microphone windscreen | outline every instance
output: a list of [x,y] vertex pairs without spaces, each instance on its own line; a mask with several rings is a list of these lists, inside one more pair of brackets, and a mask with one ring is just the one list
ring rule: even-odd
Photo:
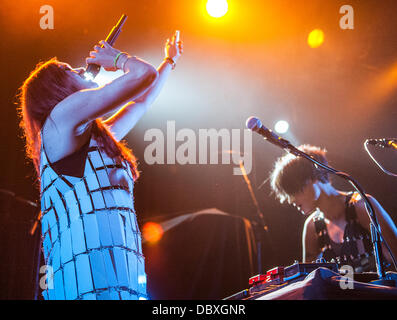
[[258,118],[252,116],[248,118],[246,122],[246,127],[251,130],[256,130],[262,127],[262,123],[261,122]]

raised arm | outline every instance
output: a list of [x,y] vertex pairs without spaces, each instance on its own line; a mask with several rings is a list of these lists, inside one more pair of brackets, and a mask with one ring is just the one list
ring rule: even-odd
[[173,68],[173,64],[178,60],[183,51],[183,45],[181,41],[179,41],[177,31],[172,38],[167,40],[165,47],[165,58],[158,68],[158,77],[154,83],[149,89],[136,99],[133,99],[120,108],[120,110],[104,122],[110,127],[110,128],[114,136],[117,140],[122,140],[125,136],[135,125],[153,103],[160,93]]
[[[110,83],[98,88],[81,90],[69,96],[59,103],[52,111],[51,116],[57,126],[67,131],[72,130],[77,133],[90,122],[106,114],[115,110],[122,102],[139,96],[152,85],[158,75],[156,69],[146,62],[138,58],[133,57],[124,62],[125,74]],[[105,48],[95,47],[96,51],[91,51],[91,57],[86,59],[87,63],[95,63],[100,65],[109,71],[117,69],[114,66],[114,59],[120,51],[113,48],[104,41],[101,41]]]

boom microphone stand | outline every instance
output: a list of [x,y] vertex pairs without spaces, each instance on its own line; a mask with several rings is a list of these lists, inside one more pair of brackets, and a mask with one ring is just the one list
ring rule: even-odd
[[397,177],[397,174],[389,171],[382,166],[376,159],[369,150],[368,145],[373,145],[378,146],[382,148],[392,148],[393,150],[397,150],[397,139],[388,139],[384,138],[382,139],[367,139],[364,143],[364,147],[366,151],[375,164],[385,173],[390,176]]

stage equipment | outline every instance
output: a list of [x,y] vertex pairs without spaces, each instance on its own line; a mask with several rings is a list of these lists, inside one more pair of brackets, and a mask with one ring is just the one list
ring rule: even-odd
[[[397,299],[397,289],[393,287],[388,287],[376,285],[371,282],[379,277],[374,272],[366,273],[356,273],[349,275],[339,270],[337,263],[328,263],[318,260],[314,263],[300,263],[296,260],[292,265],[285,267],[276,267],[269,270],[263,274],[259,274],[250,278],[249,277],[248,288],[241,291],[223,299],[225,300],[249,300],[298,299],[365,299]],[[397,281],[397,273],[393,272],[387,272],[386,277],[390,283]],[[345,286],[349,285],[348,281],[351,281],[350,285],[354,290],[348,290]]]
[[363,189],[356,180],[346,173],[334,169],[322,163],[295,147],[287,140],[280,137],[264,126],[258,118],[251,117],[247,119],[246,124],[247,128],[258,133],[271,143],[298,157],[304,158],[312,162],[317,167],[321,167],[329,172],[347,180],[357,191],[364,200],[367,212],[370,219],[371,238],[374,250],[378,277],[377,283],[384,285],[395,285],[395,281],[389,281],[386,277],[383,261],[382,249],[381,245],[382,239],[393,260],[394,266],[397,270],[395,258],[387,242],[382,235],[380,229],[376,215],[372,205]]
[[[123,14],[115,26],[113,27],[108,35],[105,40],[109,45],[113,46],[113,45],[118,37],[122,30],[121,28],[122,28],[127,18],[128,17],[124,14]],[[86,79],[90,79],[91,80],[95,78],[99,72],[101,67],[100,65],[94,64],[88,64],[86,68],[85,75]],[[100,46],[103,48],[103,45]]]
[[383,138],[379,139],[367,139],[365,143],[368,144],[379,146],[383,148],[392,148],[397,149],[397,139],[391,138]]
[[215,208],[208,208],[199,211],[183,214],[179,213],[163,215],[152,217],[150,221],[155,221],[160,224],[164,233],[160,241],[153,244],[143,239],[143,250],[147,264],[145,268],[148,276],[148,291],[154,300],[221,299],[247,286],[247,279],[252,275],[258,273],[255,263],[256,243],[251,222],[247,219],[236,215],[232,215]]
[[41,261],[41,236],[39,232],[32,233],[31,231],[34,218],[38,213],[39,207],[38,203],[25,198],[21,196],[16,192],[5,189],[0,189],[0,250],[4,261],[0,265],[0,285],[2,289],[0,295],[0,300],[31,300],[37,298],[36,294],[39,282]]
[[369,150],[368,145],[372,145],[377,146],[383,148],[389,148],[397,150],[397,139],[393,138],[382,138],[380,139],[367,139],[364,143],[364,147],[366,151],[370,157],[379,168],[385,173],[391,176],[397,177],[397,174],[391,172],[385,169],[376,159]]

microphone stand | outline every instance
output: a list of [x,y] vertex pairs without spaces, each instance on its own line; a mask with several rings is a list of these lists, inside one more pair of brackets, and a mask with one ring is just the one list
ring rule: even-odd
[[[320,162],[294,146],[287,140],[280,137],[277,140],[273,141],[266,139],[270,142],[283,148],[288,152],[293,154],[296,156],[304,158],[313,163],[316,167],[320,167],[348,181],[355,189],[365,201],[365,205],[370,221],[371,238],[373,246],[378,278],[378,280],[372,281],[372,283],[381,285],[392,286],[396,286],[396,281],[387,277],[384,267],[381,243],[381,238],[383,239],[386,245],[387,244],[382,235],[374,209],[372,205],[361,186],[360,186],[356,180],[346,173],[339,171]],[[396,263],[392,253],[390,251],[394,264]]]
[[[252,200],[256,208],[257,217],[256,222],[254,219],[253,221],[255,225],[254,230],[256,240],[257,248],[257,262],[258,274],[263,274],[262,265],[262,232],[265,230],[266,240],[270,239],[269,234],[269,229],[264,217],[262,211],[261,211],[250,181],[248,177],[244,166],[242,160],[239,165],[246,183]],[[270,253],[273,253],[272,249]],[[272,246],[269,247],[272,248]]]
[[[364,143],[364,147],[366,151],[375,164],[385,173],[390,176],[397,177],[397,174],[391,172],[385,169],[375,158],[370,151],[368,147],[368,144],[374,144],[372,143],[371,143],[374,139],[367,139]],[[395,149],[397,149],[396,147],[396,143],[395,142],[389,143],[385,145],[390,145]],[[374,141],[381,140],[379,141],[384,140],[386,139],[375,139],[376,140]],[[383,148],[386,146],[382,146]],[[395,140],[394,138],[393,140]]]
[[[34,300],[38,300],[39,288],[39,277],[40,265],[41,261],[40,259],[41,255],[41,251],[42,241],[41,235],[38,235],[39,239],[39,246],[38,246],[36,255],[37,259],[36,268],[36,273],[34,293]],[[0,189],[0,194],[4,194],[13,198],[15,201],[26,204],[32,207],[37,208],[38,208],[38,204],[32,201],[26,199],[16,194],[15,192],[4,189]],[[30,231],[30,235],[33,236],[35,235],[35,232],[40,221],[41,215],[41,211],[39,211],[39,212],[33,223],[33,225]]]

